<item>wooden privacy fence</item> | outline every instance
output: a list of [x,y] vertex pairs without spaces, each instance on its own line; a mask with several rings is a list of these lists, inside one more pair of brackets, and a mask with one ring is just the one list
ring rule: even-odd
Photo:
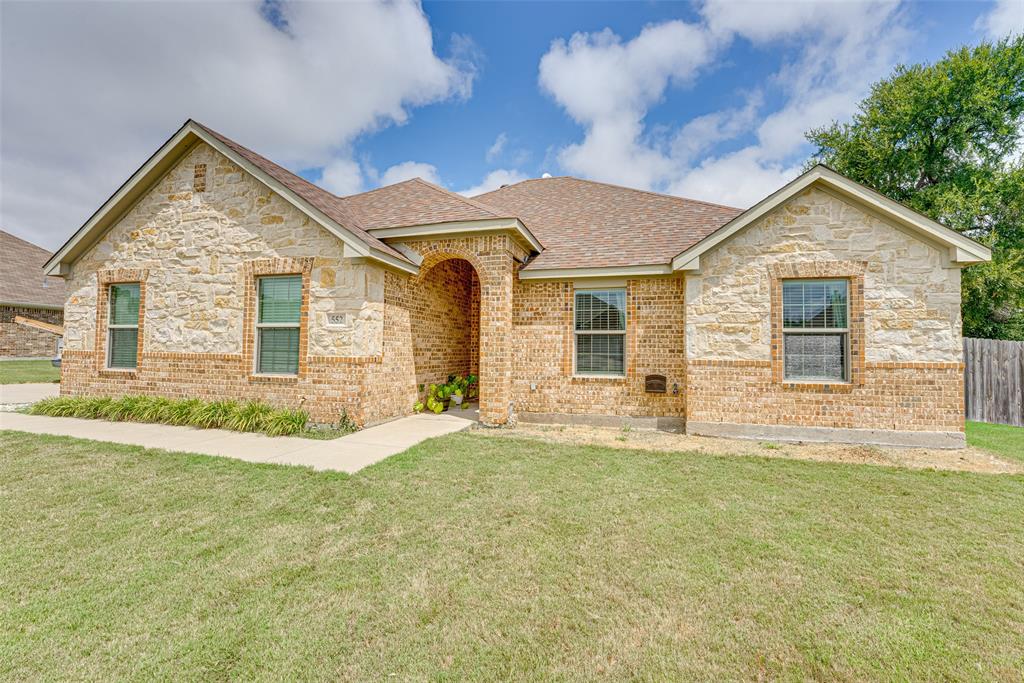
[[963,338],[965,372],[965,415],[968,420],[1024,426],[1024,342],[969,338]]

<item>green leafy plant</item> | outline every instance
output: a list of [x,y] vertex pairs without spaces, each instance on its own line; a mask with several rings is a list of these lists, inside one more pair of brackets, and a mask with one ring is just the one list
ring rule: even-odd
[[238,410],[239,406],[238,402],[229,400],[206,402],[191,413],[191,425],[201,428],[221,428],[225,426],[232,415]]
[[308,421],[308,414],[303,410],[282,409],[273,411],[265,418],[262,431],[269,436],[279,436],[296,434],[300,432],[305,428]]
[[250,432],[258,432],[263,430],[273,410],[270,406],[259,401],[248,401],[236,409],[229,418],[226,424],[227,428],[237,431]]
[[416,413],[421,413],[425,409],[425,405],[423,401],[418,401],[414,403],[413,410]]
[[194,425],[195,416],[202,407],[203,402],[197,399],[187,399],[189,400],[176,401],[169,407],[164,422],[175,425]]

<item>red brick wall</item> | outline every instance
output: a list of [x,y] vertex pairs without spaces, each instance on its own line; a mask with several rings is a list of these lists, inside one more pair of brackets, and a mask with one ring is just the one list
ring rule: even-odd
[[36,357],[51,358],[56,354],[57,336],[46,332],[15,323],[14,320],[17,315],[48,323],[62,324],[64,311],[10,306],[0,306],[0,358]]
[[[664,277],[627,280],[626,371],[624,378],[575,377],[573,365],[573,321],[574,287],[572,282],[540,282],[520,281],[516,283],[513,310],[514,353],[512,394],[518,412],[645,417],[685,417],[684,283],[682,277]],[[668,394],[653,394],[644,392],[646,374],[666,375]],[[673,394],[673,385],[678,386],[678,393]]]
[[437,264],[421,275],[416,286],[411,288],[410,307],[410,322],[413,333],[414,360],[417,384],[442,383],[451,374],[466,376],[477,366],[477,340],[473,337],[479,334],[479,285],[476,273],[469,261],[461,259],[450,259]]
[[776,425],[811,427],[890,429],[905,431],[963,431],[963,365],[959,363],[923,363],[869,362],[865,364],[863,384],[836,384],[827,389],[819,385],[784,384],[774,380],[770,361],[693,360],[689,362],[688,419],[697,422]]

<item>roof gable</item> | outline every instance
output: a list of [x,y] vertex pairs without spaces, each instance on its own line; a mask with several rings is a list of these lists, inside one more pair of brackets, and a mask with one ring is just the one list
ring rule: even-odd
[[71,263],[92,244],[190,149],[200,141],[205,142],[249,173],[340,239],[357,255],[373,258],[411,272],[418,270],[403,254],[366,231],[343,203],[342,199],[331,194],[233,141],[190,119],[121,186],[53,256],[45,265],[48,274],[63,274],[62,265]]
[[858,205],[862,206],[925,238],[949,249],[950,264],[967,265],[992,259],[989,248],[865,186],[850,179],[823,165],[819,164],[742,213],[697,243],[677,254],[672,260],[673,270],[696,270],[699,266],[699,257],[739,232],[810,186],[819,185]]

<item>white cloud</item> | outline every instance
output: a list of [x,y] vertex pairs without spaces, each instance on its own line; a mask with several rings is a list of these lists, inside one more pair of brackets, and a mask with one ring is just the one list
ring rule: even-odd
[[339,158],[330,162],[323,168],[321,177],[318,184],[325,189],[339,196],[344,196],[361,192],[364,188],[363,174],[358,163],[353,160],[345,158]]
[[1024,0],[996,0],[994,7],[991,11],[979,17],[975,24],[975,28],[985,31],[989,38],[999,40],[1009,35],[1024,33]]
[[487,162],[490,163],[499,157],[505,148],[509,138],[505,132],[501,132],[496,138],[493,144],[488,149],[485,156]]
[[576,33],[567,41],[555,40],[540,62],[539,84],[587,131],[583,142],[562,148],[558,156],[560,164],[571,172],[603,180],[641,187],[651,187],[671,170],[672,162],[659,151],[643,143],[643,121],[649,107],[659,100],[670,83],[680,85],[692,82],[699,68],[707,64],[714,55],[716,39],[703,27],[679,21],[645,27],[635,39],[624,42],[609,29],[593,34]]
[[[707,0],[700,9],[703,23],[691,24],[675,21],[647,27],[635,38],[626,42],[609,31],[574,35],[569,42],[555,41],[541,60],[539,83],[585,130],[583,142],[562,147],[556,156],[563,169],[587,177],[693,196],[747,207],[796,175],[808,150],[804,132],[849,116],[874,81],[885,76],[898,61],[912,37],[896,1],[856,2],[735,2],[731,0]],[[787,57],[779,71],[746,96],[744,105],[703,114],[681,125],[655,128],[645,120],[670,87],[687,85],[736,40],[748,40],[757,48],[782,47]],[[738,151],[714,152],[720,144],[744,141]],[[782,103],[766,115],[762,110],[768,95]]]
[[427,163],[411,161],[406,161],[387,168],[380,176],[380,185],[385,186],[418,177],[435,184],[442,185],[436,166]]
[[448,61],[435,54],[430,25],[419,4],[408,0],[383,3],[290,3],[278,7],[287,27],[278,30],[262,17],[256,2],[204,3],[201,20],[179,3],[50,2],[5,4],[0,36],[3,84],[0,225],[44,246],[55,247],[69,235],[188,117],[195,118],[291,168],[326,167],[325,174],[336,189],[350,187],[359,176],[351,166],[351,141],[360,134],[407,121],[413,107],[470,94],[474,75],[474,47],[469,39],[455,38]]
[[513,184],[528,179],[528,177],[517,170],[505,169],[498,169],[488,173],[481,183],[474,187],[459,191],[458,193],[467,197],[473,197],[499,188],[504,185]]

